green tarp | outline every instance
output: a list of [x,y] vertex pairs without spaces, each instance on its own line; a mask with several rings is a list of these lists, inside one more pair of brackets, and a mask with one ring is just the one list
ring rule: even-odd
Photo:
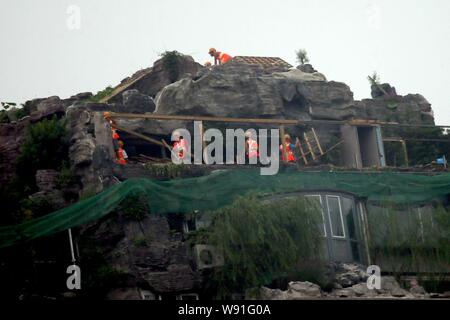
[[17,243],[49,235],[90,222],[103,217],[114,210],[127,196],[136,192],[144,195],[147,200],[152,214],[177,213],[189,213],[195,210],[213,210],[231,203],[237,197],[250,192],[268,194],[274,194],[299,191],[324,190],[344,191],[372,201],[387,201],[400,204],[409,203],[424,203],[450,194],[450,173],[430,175],[407,173],[379,172],[311,172],[285,171],[272,176],[261,176],[259,169],[241,169],[216,171],[209,175],[195,178],[179,179],[161,181],[142,178],[130,179],[115,185],[94,196],[42,217],[28,221],[20,225],[0,227],[0,248],[13,245]]

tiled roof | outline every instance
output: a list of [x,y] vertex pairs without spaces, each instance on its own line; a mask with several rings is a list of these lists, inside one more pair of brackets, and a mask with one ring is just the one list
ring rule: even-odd
[[235,56],[233,59],[234,62],[238,62],[255,65],[260,65],[265,67],[269,67],[278,66],[290,68],[293,66],[291,65],[282,59],[278,57],[268,57],[246,56]]

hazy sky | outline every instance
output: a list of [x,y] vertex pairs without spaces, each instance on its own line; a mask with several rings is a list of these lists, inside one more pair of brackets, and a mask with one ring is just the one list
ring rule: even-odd
[[207,51],[211,47],[236,55],[278,56],[295,65],[295,51],[300,48],[306,49],[315,68],[326,75],[328,79],[348,83],[357,99],[370,98],[370,88],[366,77],[376,70],[383,80],[395,86],[399,94],[422,93],[432,104],[438,124],[450,124],[450,0],[401,0],[396,1],[356,0],[329,1],[321,0],[226,1],[198,0],[180,1],[170,0],[69,0],[0,0],[0,101],[23,102],[28,99],[57,95],[64,98],[82,91],[96,92],[109,85],[114,85],[141,68],[150,67],[162,51],[175,50],[191,55],[200,63],[210,60]]

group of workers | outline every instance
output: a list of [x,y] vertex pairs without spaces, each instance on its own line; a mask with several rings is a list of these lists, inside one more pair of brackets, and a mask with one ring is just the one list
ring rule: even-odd
[[[295,146],[292,142],[291,138],[289,134],[284,134],[284,149],[282,143],[279,148],[281,153],[281,158],[283,162],[296,162],[296,158],[294,150],[295,150]],[[246,154],[249,160],[259,156],[258,149],[258,144],[256,140],[252,136],[248,131],[246,134]]]
[[[280,145],[281,159],[285,162],[296,162],[297,160],[294,150],[295,150],[295,146],[292,142],[289,134],[284,134],[284,149],[282,144]],[[181,160],[190,157],[189,150],[185,140],[181,137],[178,131],[175,131],[173,135],[175,139],[173,146],[172,152]],[[259,155],[258,148],[258,144],[256,140],[250,132],[246,132],[245,137],[245,151],[246,157],[249,161],[252,159],[257,159]],[[288,159],[285,161],[285,157]]]
[[[115,154],[116,154],[116,162],[121,165],[126,165],[128,157],[124,148],[124,144],[117,132],[114,121],[110,116],[110,112],[104,112],[104,117],[109,123],[111,128]],[[295,145],[291,143],[291,138],[287,133],[284,137],[284,142],[285,146],[280,145],[281,157],[282,161],[285,161],[285,157],[287,157],[287,162],[296,162],[295,152],[294,154]],[[173,148],[172,150],[179,159],[183,159],[190,156],[185,140],[181,137],[179,133],[175,132],[176,140],[173,144]],[[259,157],[258,148],[258,143],[248,131],[246,134],[246,142],[245,146],[246,150],[246,156],[249,160]],[[208,54],[214,58],[214,65],[222,65],[232,60],[234,58],[226,53],[218,51],[214,48],[210,48]],[[211,63],[206,61],[205,66],[207,67],[211,67]]]
[[126,164],[128,160],[128,156],[124,148],[124,142],[121,140],[116,128],[115,129],[115,124],[114,120],[110,118],[110,113],[108,112],[104,112],[104,118],[109,124],[111,128],[114,150],[116,157],[115,162],[121,165],[125,165]]

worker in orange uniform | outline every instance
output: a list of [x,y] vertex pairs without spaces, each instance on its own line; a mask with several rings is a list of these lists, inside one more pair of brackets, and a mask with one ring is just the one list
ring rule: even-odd
[[115,140],[119,140],[120,138],[120,137],[117,132],[117,131],[113,126],[112,129],[112,138]]
[[182,160],[186,158],[188,154],[187,143],[186,145],[186,140],[181,137],[179,131],[174,131],[173,136],[174,140],[179,140],[173,142],[173,147],[172,151],[178,158],[178,159]]
[[253,137],[251,132],[247,131],[245,134],[246,142],[246,146],[247,156],[249,160],[256,159],[252,161],[254,161],[256,160],[259,154],[258,153],[258,145],[257,141]]
[[214,57],[214,64],[216,65],[220,64],[221,65],[226,63],[230,61],[233,57],[223,52],[220,52],[218,51],[214,48],[210,48],[209,51],[210,56],[213,57]]
[[[285,148],[288,162],[295,162],[296,160],[294,152],[295,146],[292,142],[289,134],[285,134],[284,137]],[[285,155],[283,151],[283,145],[280,145],[280,149],[282,157],[282,161],[285,161]]]
[[123,147],[124,145],[123,141],[118,141],[118,145],[119,147],[116,153],[117,155],[117,162],[122,165],[125,165],[127,162],[128,156],[126,152]]

